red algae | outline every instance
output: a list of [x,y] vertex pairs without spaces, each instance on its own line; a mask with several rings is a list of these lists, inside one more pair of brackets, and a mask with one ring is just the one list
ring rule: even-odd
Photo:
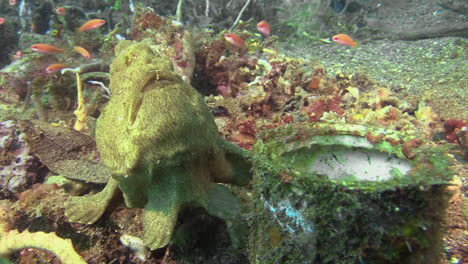
[[328,111],[336,112],[337,114],[342,115],[345,113],[344,109],[341,108],[340,103],[341,97],[339,96],[335,96],[328,100],[328,101],[325,109]]
[[319,120],[322,116],[324,111],[324,102],[320,100],[314,102],[308,106],[306,107],[305,111],[307,114],[307,115],[309,122],[315,122]]
[[313,77],[307,86],[307,90],[306,88],[307,91],[312,91],[316,90],[320,88],[321,78],[317,77]]
[[466,119],[449,119],[444,123],[445,139],[450,142],[452,143],[456,143],[458,138],[457,134],[460,129],[466,126],[468,126],[468,120]]
[[417,155],[414,150],[416,147],[424,143],[423,142],[423,141],[419,139],[415,138],[415,139],[410,140],[402,144],[402,151],[406,158],[410,159],[414,159],[416,156]]
[[381,133],[377,135],[373,135],[372,133],[368,132],[367,131],[366,136],[367,140],[372,143],[374,144],[382,140],[384,136],[385,135]]
[[344,110],[340,105],[340,101],[341,97],[339,96],[332,96],[334,97],[324,99],[320,99],[311,103],[309,106],[305,107],[305,111],[307,115],[309,122],[315,122],[319,120],[322,116],[324,112],[334,112],[338,114],[338,115],[342,115],[346,112]]

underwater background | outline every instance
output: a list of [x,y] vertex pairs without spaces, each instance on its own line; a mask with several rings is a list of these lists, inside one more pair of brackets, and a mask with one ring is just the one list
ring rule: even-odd
[[325,264],[419,263],[468,264],[468,64],[468,0],[189,0],[167,1],[139,0],[0,0],[0,263],[136,263]]

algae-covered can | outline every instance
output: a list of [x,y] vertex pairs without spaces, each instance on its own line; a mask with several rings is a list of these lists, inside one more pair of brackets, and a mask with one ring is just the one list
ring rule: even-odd
[[252,228],[249,240],[249,258],[252,263],[439,263],[441,251],[441,219],[447,203],[444,187],[454,174],[449,170],[450,161],[443,148],[439,147],[424,137],[419,137],[417,131],[405,132],[387,130],[383,128],[346,124],[314,123],[296,123],[263,132],[254,148],[254,190]]

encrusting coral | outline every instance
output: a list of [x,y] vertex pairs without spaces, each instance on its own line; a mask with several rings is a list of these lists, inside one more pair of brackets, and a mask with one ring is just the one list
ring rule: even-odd
[[144,208],[142,240],[151,249],[161,248],[169,243],[176,223],[179,211],[189,206],[202,206],[210,214],[225,220],[234,246],[241,244],[238,230],[240,222],[236,220],[240,211],[239,205],[234,195],[224,186],[212,182],[232,183],[238,185],[247,184],[251,178],[248,154],[220,137],[214,120],[202,97],[178,75],[172,69],[171,53],[167,45],[156,45],[150,39],[139,42],[123,41],[116,47],[116,57],[111,66],[111,79],[110,88],[112,96],[97,122],[96,139],[102,162],[110,169],[112,175],[103,191],[95,195],[69,198],[66,207],[66,214],[71,221],[91,224],[99,219],[115,195],[121,190],[127,206],[131,208]]

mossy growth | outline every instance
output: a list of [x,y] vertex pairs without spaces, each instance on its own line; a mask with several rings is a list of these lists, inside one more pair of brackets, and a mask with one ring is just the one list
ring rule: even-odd
[[[406,173],[394,172],[388,177],[381,180],[367,180],[351,175],[340,178],[332,178],[324,174],[296,167],[297,154],[312,156],[311,163],[317,160],[313,153],[329,145],[340,145],[346,149],[354,150],[369,147],[363,141],[333,142],[333,137],[338,138],[345,134],[359,138],[372,128],[368,128],[333,124],[326,126],[307,124],[296,124],[263,133],[254,148],[254,182],[255,190],[251,223],[255,231],[251,233],[249,244],[249,258],[252,263],[439,263],[441,251],[441,219],[447,203],[443,185],[448,182],[453,174],[449,169],[449,162],[444,153],[446,151],[426,141],[414,150],[416,157],[410,160],[404,160],[412,166]],[[369,143],[373,151],[384,151],[392,158],[404,158],[401,145],[393,146],[379,142]],[[406,137],[405,132],[401,132],[401,138]],[[378,167],[382,172],[386,169]]]

